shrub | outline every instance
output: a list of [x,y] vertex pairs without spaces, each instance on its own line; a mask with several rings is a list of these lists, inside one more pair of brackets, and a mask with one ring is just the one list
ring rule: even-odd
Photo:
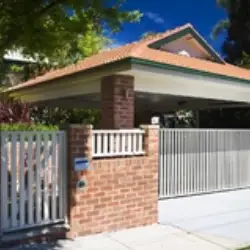
[[30,105],[26,103],[22,103],[20,100],[16,100],[3,93],[0,93],[0,123],[26,123],[30,122],[29,106]]
[[59,130],[58,126],[50,125],[37,124],[31,123],[9,123],[11,124],[4,123],[0,123],[0,131],[55,131]]

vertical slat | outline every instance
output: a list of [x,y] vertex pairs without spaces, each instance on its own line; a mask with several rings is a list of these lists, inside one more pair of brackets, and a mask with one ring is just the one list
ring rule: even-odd
[[165,189],[165,195],[169,196],[171,191],[171,179],[170,175],[171,171],[171,161],[170,163],[171,155],[171,148],[170,134],[171,132],[167,130],[164,131],[165,135],[164,146],[165,146],[164,151],[165,158],[164,165],[164,170],[166,174],[165,178],[166,182]]
[[[64,195],[66,195],[66,193],[64,193],[64,186],[68,186],[63,184],[65,180],[64,176],[65,170],[63,169],[67,166],[65,165],[64,164],[64,157],[65,151],[64,153],[65,143],[65,139],[66,139],[63,133],[60,133],[58,139],[59,151],[58,164],[57,169],[58,167],[58,174],[59,192],[59,217],[61,220],[64,216],[64,208],[63,210],[64,204]],[[97,150],[98,154],[100,153],[99,149],[98,151]],[[99,143],[98,141],[98,145],[99,147]]]
[[19,211],[20,223],[20,227],[23,227],[25,224],[25,217],[27,212],[25,208],[26,195],[25,184],[25,167],[24,163],[25,159],[24,160],[25,154],[25,142],[24,140],[25,136],[25,132],[21,132],[20,135],[20,174],[20,178],[19,197]]
[[173,130],[170,131],[171,149],[171,177],[168,178],[171,178],[171,196],[174,196],[175,194],[175,189],[176,191],[175,186],[175,135]]
[[29,225],[32,225],[34,221],[33,220],[33,183],[33,166],[32,162],[33,158],[33,142],[32,133],[28,133],[28,221]]
[[169,176],[167,175],[167,171],[168,167],[166,162],[167,158],[168,150],[167,144],[168,146],[168,131],[164,130],[162,132],[162,155],[163,159],[162,170],[162,184],[163,196],[169,196]]
[[[67,164],[66,166],[67,160],[67,141],[65,133],[62,133],[63,142],[63,146],[62,151],[63,151],[62,156],[63,160],[62,161],[63,163],[60,170],[62,174],[62,178],[61,176],[62,182],[62,187],[61,196],[63,196],[63,205],[62,210],[63,216],[60,218],[64,218],[66,224],[68,223],[67,218],[67,212],[66,214],[67,208],[67,185],[63,185],[67,180]],[[58,167],[59,169],[59,166]]]
[[52,202],[52,215],[51,217],[53,221],[56,220],[56,211],[57,205],[56,207],[57,201],[57,180],[58,182],[57,173],[56,157],[57,155],[57,145],[56,134],[54,131],[52,134],[52,145],[51,143],[52,151],[52,163],[51,167],[52,169],[51,174],[52,172],[52,179],[51,177],[52,183],[52,198],[51,196]]
[[183,150],[183,130],[180,130],[179,133],[180,141],[179,139],[180,143],[180,153],[179,151],[180,159],[179,165],[180,171],[179,170],[180,182],[180,195],[181,195],[185,194],[183,192],[183,185],[185,176],[184,175],[184,168],[183,155],[184,157]]
[[135,133],[133,133],[133,153],[136,153],[137,149],[137,137]]
[[43,219],[46,223],[49,219],[49,199],[48,178],[48,168],[49,152],[48,137],[48,133],[46,132],[45,131],[43,135],[44,137],[44,173],[44,182],[43,199],[44,197],[43,203],[43,205],[44,217]]
[[160,171],[159,176],[160,184],[159,188],[160,192],[160,197],[164,197],[164,185],[163,180],[164,182],[163,171],[164,167],[163,156],[164,152],[163,151],[163,136],[162,138],[164,131],[165,130],[160,130],[160,153],[159,151],[160,155]]
[[121,152],[124,156],[126,152],[126,134],[124,133],[121,134],[122,138],[122,142],[121,140],[122,145]]
[[189,194],[190,194],[190,166],[189,159],[190,161],[190,152],[189,135],[189,131],[187,131],[189,130],[185,131],[185,142],[186,158],[186,193]]
[[186,145],[187,135],[186,130],[184,130],[183,133],[183,152],[184,160],[183,158],[184,163],[183,170],[184,181],[183,186],[183,193],[184,195],[188,193],[187,190],[187,182],[188,184],[187,179],[187,143]]
[[103,154],[107,155],[108,154],[111,152],[108,152],[108,133],[104,133],[102,134],[103,138]]
[[140,153],[143,152],[143,134],[141,133],[139,133],[139,151]]
[[206,171],[205,169],[206,173],[206,187],[205,189],[207,193],[209,190],[208,184],[209,176],[209,167],[210,169],[209,163],[210,159],[210,155],[211,151],[210,153],[209,140],[210,136],[208,135],[210,134],[208,130],[206,130]]
[[198,151],[197,140],[197,132],[195,131],[193,131],[194,141],[194,149],[193,153],[194,161],[194,173],[193,171],[194,179],[194,193],[198,193],[198,189],[197,176],[198,170],[197,155]]
[[203,181],[202,191],[205,192],[206,190],[206,131],[204,130],[202,130],[202,183]]
[[212,165],[213,167],[209,170],[211,175],[212,175],[213,180],[213,184],[212,189],[209,190],[211,191],[216,191],[217,189],[218,183],[217,185],[218,179],[218,168],[220,168],[220,166],[218,164],[218,156],[219,158],[218,150],[218,146],[217,139],[219,132],[220,131],[216,130],[212,132],[213,136],[213,146],[212,150],[214,153],[214,157],[215,157],[213,165]]
[[129,133],[127,135],[127,140],[128,144],[127,149],[127,153],[130,154],[132,153],[132,135],[133,134]]
[[41,182],[41,136],[39,132],[37,132],[36,135],[36,173],[36,221],[39,225],[41,222],[41,208],[42,204],[41,187],[42,183]]
[[112,131],[109,135],[109,140],[110,150],[110,154],[113,155],[114,153],[114,144],[115,146],[114,141],[114,135]]
[[97,155],[101,155],[102,153],[102,135],[101,134],[97,134]]
[[17,135],[14,131],[12,134],[11,143],[11,166],[11,224],[12,228],[18,227],[17,226],[17,170],[16,166],[17,160],[16,156],[17,154]]
[[193,181],[194,177],[193,172],[194,165],[193,160],[194,141],[192,135],[192,131],[189,131],[188,134],[189,142],[188,140],[189,144],[189,147],[188,145],[189,151],[189,194],[192,194],[193,192]]
[[174,189],[175,195],[178,195],[178,168],[177,170],[178,166],[178,135],[175,129],[174,135],[175,151],[174,150],[175,154],[175,162],[174,166],[175,178],[175,191]]
[[217,168],[218,181],[217,190],[221,189],[222,183],[221,171],[222,165],[221,166],[222,156],[222,149],[223,151],[221,143],[222,141],[222,137],[221,133],[218,133],[217,137],[218,137],[217,141],[218,140],[217,144],[218,142],[218,148],[219,152],[218,153]]
[[6,202],[1,202],[1,221],[2,225],[1,226],[3,230],[7,228],[8,228],[9,224],[8,219],[9,219],[8,214],[8,205],[9,201],[8,192],[8,172],[7,159],[8,155],[7,151],[8,143],[8,134],[3,132],[1,132],[1,169],[0,167],[1,175],[1,201],[5,201]]
[[96,135],[94,132],[92,135],[92,152],[93,156],[97,154],[96,149]]
[[121,135],[117,133],[116,134],[116,153],[118,154],[120,151],[120,137]]

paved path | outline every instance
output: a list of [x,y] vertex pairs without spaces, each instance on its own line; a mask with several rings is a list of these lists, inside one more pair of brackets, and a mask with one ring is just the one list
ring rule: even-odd
[[174,226],[197,235],[206,235],[208,238],[213,236],[227,238],[243,244],[250,244],[250,189],[242,190],[213,194],[166,200],[159,202],[159,220],[161,224],[170,225],[174,225]]
[[233,249],[239,246],[238,241],[232,241],[221,238],[212,237],[208,239],[200,235],[191,234],[175,227],[164,225],[152,225],[152,226],[130,229],[112,233],[108,233],[83,237],[79,237],[73,241],[67,240],[60,240],[55,243],[20,246],[10,249],[15,250],[25,249],[50,250],[77,250],[81,249],[86,250],[159,250],[163,249],[176,250],[218,250]]

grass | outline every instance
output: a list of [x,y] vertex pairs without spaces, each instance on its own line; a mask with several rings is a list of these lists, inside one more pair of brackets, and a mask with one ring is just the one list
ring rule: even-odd
[[250,246],[240,249],[237,250],[250,250]]

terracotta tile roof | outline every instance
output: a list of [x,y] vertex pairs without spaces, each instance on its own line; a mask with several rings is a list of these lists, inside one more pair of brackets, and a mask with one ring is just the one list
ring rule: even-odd
[[67,67],[49,72],[42,76],[35,78],[11,88],[11,90],[19,89],[31,86],[66,76],[109,63],[118,61],[127,58],[136,58],[161,63],[193,69],[211,73],[243,79],[250,81],[250,70],[243,69],[226,63],[217,63],[196,58],[189,57],[158,50],[148,47],[149,44],[179,32],[187,28],[193,28],[191,24],[187,24],[177,28],[140,40],[140,41],[125,45],[121,47],[104,51],[78,62],[77,64],[68,66]]

